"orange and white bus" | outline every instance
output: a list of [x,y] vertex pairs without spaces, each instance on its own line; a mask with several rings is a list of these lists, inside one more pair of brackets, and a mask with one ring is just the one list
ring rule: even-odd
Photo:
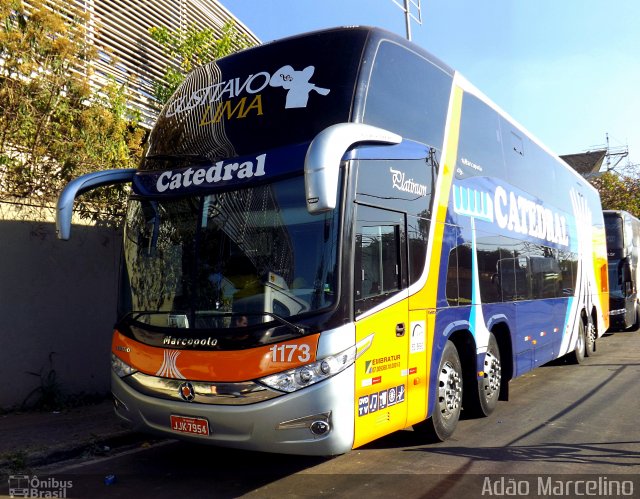
[[124,231],[120,308],[112,345],[112,388],[117,414],[137,428],[204,443],[259,451],[334,456],[411,425],[442,441],[452,435],[462,411],[487,416],[508,393],[508,381],[566,353],[578,360],[593,353],[596,340],[608,327],[607,258],[604,227],[598,192],[453,69],[410,42],[376,28],[354,27],[314,32],[251,48],[194,70],[165,106],[150,135],[148,149],[139,169],[98,172],[71,181],[58,200],[59,237],[69,238],[72,204],[77,193],[110,183],[132,182]]

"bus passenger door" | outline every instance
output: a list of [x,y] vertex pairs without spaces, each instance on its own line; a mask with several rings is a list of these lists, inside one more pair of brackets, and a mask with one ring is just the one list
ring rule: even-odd
[[370,345],[356,362],[355,390],[356,394],[354,446],[358,446],[405,427],[407,415],[406,388],[410,330],[407,293],[407,260],[405,214],[365,206],[357,205],[355,234],[353,279],[354,287],[354,309],[357,341]]

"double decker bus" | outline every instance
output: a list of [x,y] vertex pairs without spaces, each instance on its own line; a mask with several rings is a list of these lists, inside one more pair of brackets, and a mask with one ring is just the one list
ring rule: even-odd
[[638,253],[640,249],[640,220],[629,213],[621,210],[604,210],[604,218],[607,244],[610,292],[610,329],[615,330],[637,330],[640,326],[640,306],[637,287],[640,282],[640,268],[638,264]]
[[353,27],[314,32],[251,48],[194,70],[168,101],[150,135],[148,149],[138,169],[98,172],[73,180],[59,196],[58,236],[69,238],[73,199],[81,192],[111,183],[132,182],[125,224],[119,314],[112,341],[112,390],[117,414],[134,426],[169,436],[236,448],[308,455],[340,455],[389,433],[411,427],[440,441],[452,436],[462,411],[487,416],[508,393],[509,380],[562,355],[570,355],[578,362],[593,352],[596,340],[608,327],[607,256],[599,193],[455,71],[416,45],[379,28]]

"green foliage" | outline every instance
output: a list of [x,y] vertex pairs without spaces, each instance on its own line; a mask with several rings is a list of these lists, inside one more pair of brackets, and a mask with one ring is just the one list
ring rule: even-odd
[[[140,157],[144,132],[138,125],[138,117],[127,109],[127,87],[109,79],[97,90],[89,69],[98,56],[87,32],[88,15],[76,7],[74,2],[30,0],[28,9],[20,0],[0,0],[0,87],[0,195],[52,201],[68,181],[82,174],[108,168],[124,168],[136,166]],[[91,198],[80,199],[81,211],[100,221],[110,220],[123,210],[123,191],[106,189]],[[101,202],[98,213],[95,202]]]
[[636,176],[618,175],[613,172],[607,172],[600,176],[590,180],[591,184],[599,191],[603,209],[618,210],[623,210],[627,211],[633,215],[640,218],[640,177]]
[[182,82],[187,74],[197,67],[210,62],[239,50],[250,47],[252,43],[246,36],[237,30],[233,21],[228,21],[220,31],[210,28],[200,29],[190,24],[186,29],[169,30],[165,27],[153,27],[149,29],[149,34],[162,48],[165,55],[175,63],[166,66],[163,79],[158,81],[154,82],[154,95],[160,104],[164,104]]

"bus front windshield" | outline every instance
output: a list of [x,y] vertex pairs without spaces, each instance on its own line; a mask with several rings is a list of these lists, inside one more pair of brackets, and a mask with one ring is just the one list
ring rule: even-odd
[[608,259],[608,266],[609,290],[611,298],[623,298],[625,297],[623,284],[622,280],[622,276],[623,260],[617,259]]
[[332,305],[335,298],[339,218],[339,209],[319,215],[310,215],[306,208],[303,176],[298,176],[263,185],[207,195],[166,199],[147,199],[133,196],[129,204],[125,230],[122,304],[135,320],[157,326],[213,329],[228,328],[261,323],[323,309]]

